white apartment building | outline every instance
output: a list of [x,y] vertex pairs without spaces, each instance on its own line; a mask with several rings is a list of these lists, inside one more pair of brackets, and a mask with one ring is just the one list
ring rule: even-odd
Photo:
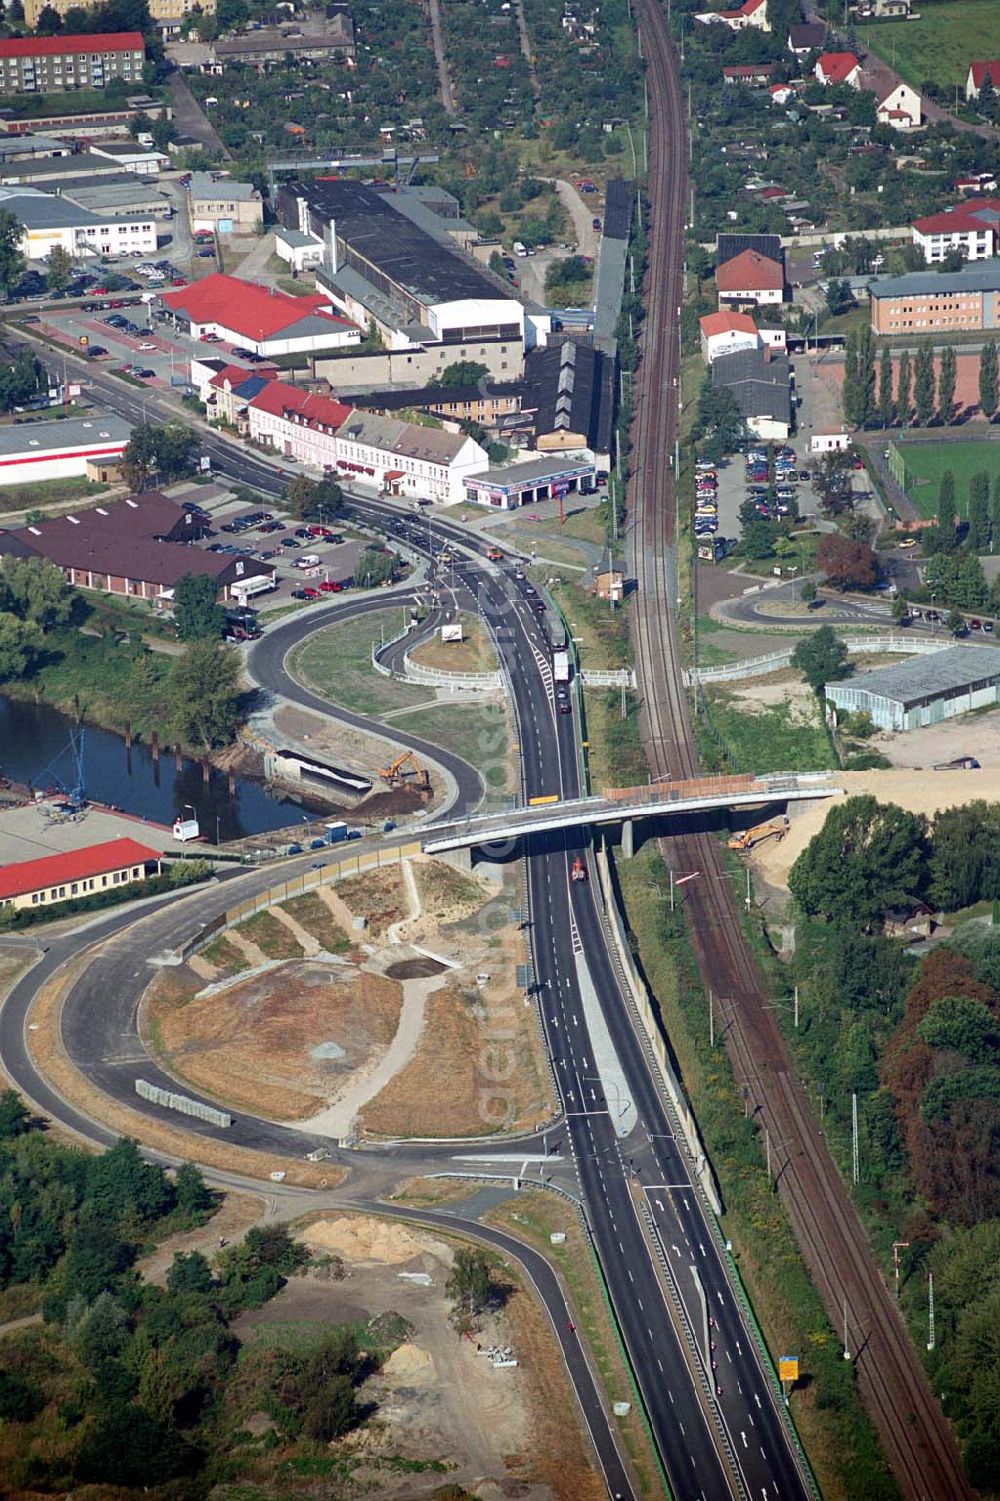
[[112,256],[135,252],[145,255],[155,254],[157,247],[157,221],[153,218],[103,218],[80,207],[68,199],[28,188],[0,188],[0,207],[11,212],[22,226],[21,251],[29,261],[45,260],[57,246],[76,258],[90,254]]

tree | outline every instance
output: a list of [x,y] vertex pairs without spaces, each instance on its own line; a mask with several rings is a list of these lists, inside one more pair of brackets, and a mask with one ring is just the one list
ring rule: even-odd
[[200,1169],[193,1163],[182,1163],[176,1171],[174,1181],[177,1209],[191,1216],[203,1216],[213,1209],[216,1203],[216,1195],[206,1183]]
[[137,491],[142,491],[154,477],[160,483],[167,483],[193,472],[195,455],[199,444],[199,436],[178,422],[162,426],[145,423],[134,429],[123,453],[120,468],[125,482]]
[[909,425],[912,415],[912,399],[911,395],[912,381],[912,372],[910,359],[908,351],[903,350],[900,357],[897,382],[896,412],[899,422],[904,428]]
[[953,413],[955,389],[957,376],[957,362],[954,348],[946,345],[941,354],[938,381],[938,416],[943,423],[950,423]]
[[944,623],[946,630],[953,635],[957,636],[967,633],[964,619],[957,609],[953,609],[949,611]]
[[717,461],[738,448],[745,434],[745,424],[732,388],[722,386],[714,387],[710,371],[706,374],[699,392],[696,431],[701,440],[701,451],[710,461]]
[[41,36],[53,36],[63,29],[63,19],[60,13],[50,5],[46,5],[39,11],[36,26],[36,33]]
[[954,548],[956,541],[955,520],[955,484],[953,471],[948,469],[943,472],[940,482],[936,531],[937,546],[941,551],[950,552]]
[[909,606],[907,601],[902,594],[897,594],[893,599],[891,607],[891,616],[895,624],[904,625],[909,622]]
[[31,671],[42,647],[42,633],[34,624],[20,620],[17,616],[5,611],[0,611],[0,682],[20,679]]
[[857,356],[857,370],[859,389],[859,406],[861,413],[861,426],[866,425],[873,420],[876,408],[875,397],[876,378],[874,338],[870,326],[866,324],[861,330],[858,337]]
[[286,493],[286,503],[293,516],[299,521],[318,520],[325,522],[335,519],[344,510],[343,491],[335,480],[327,478],[317,482],[312,481],[302,474],[289,481]]
[[932,351],[928,345],[924,344],[918,348],[914,365],[914,400],[919,427],[926,427],[930,422],[935,409],[935,375]]
[[320,1443],[329,1443],[347,1433],[358,1421],[359,1411],[351,1380],[345,1375],[331,1377],[306,1406],[303,1423],[303,1430],[307,1438]]
[[175,1252],[172,1263],[167,1273],[167,1291],[173,1295],[207,1294],[212,1291],[214,1285],[211,1270],[207,1261],[202,1253],[195,1251],[189,1253]]
[[436,387],[455,387],[470,386],[477,387],[488,375],[488,368],[480,362],[461,360],[448,365],[432,383]]
[[872,589],[878,579],[878,565],[876,555],[870,547],[860,542],[852,541],[838,533],[824,533],[820,539],[817,549],[816,564],[825,574],[828,582],[834,587],[842,590],[851,589]]
[[962,806],[941,810],[935,817],[932,829],[932,851],[930,865],[932,900],[945,911],[954,911],[979,901],[1000,898],[1000,807],[978,800]]
[[981,471],[971,477],[969,489],[967,542],[971,551],[978,554],[984,553],[990,545],[989,484],[989,472]]
[[191,643],[182,657],[176,660],[169,673],[166,686],[167,700],[172,726],[183,741],[197,750],[207,750],[232,743],[239,725],[239,666],[236,656],[219,642],[208,640]]
[[871,795],[851,798],[829,810],[823,829],[816,835],[796,861],[789,875],[789,889],[805,913],[868,926],[883,910],[922,893],[927,881],[926,819],[891,804],[882,805]]
[[971,1062],[983,1061],[1000,1046],[1000,1028],[988,1009],[981,1001],[962,996],[947,996],[934,1001],[916,1030],[929,1047],[958,1052]]
[[1000,384],[998,384],[998,348],[996,339],[990,339],[984,343],[980,356],[979,377],[979,402],[982,413],[988,421],[992,421],[1000,400]]
[[52,250],[47,259],[46,283],[49,291],[61,291],[65,289],[71,278],[73,271],[73,263],[71,257],[64,247],[57,245]]
[[851,668],[845,643],[837,637],[831,626],[822,626],[811,635],[800,640],[795,647],[792,658],[792,665],[798,669],[815,692],[819,693],[826,682],[841,680],[850,675]]
[[842,407],[845,421],[850,428],[857,429],[861,427],[864,417],[863,394],[860,375],[857,335],[853,330],[848,334],[845,344],[845,364],[842,391]]
[[398,555],[388,550],[368,548],[360,557],[355,567],[354,576],[356,584],[366,588],[375,587],[393,581],[397,574],[400,561]]
[[456,1253],[452,1271],[446,1283],[446,1293],[458,1311],[476,1315],[483,1311],[489,1303],[493,1290],[489,1259],[484,1251],[476,1247],[462,1247]]
[[807,578],[802,581],[799,592],[800,600],[807,605],[812,603],[817,597],[818,593],[817,586],[814,580]]
[[43,366],[29,348],[21,346],[17,351],[13,362],[0,366],[0,408],[8,412],[35,396],[47,380]]
[[22,226],[10,210],[0,208],[0,293],[5,299],[24,274],[26,262],[21,250]]
[[893,372],[891,351],[887,343],[881,350],[879,369],[878,398],[878,407],[879,419],[883,428],[889,427],[892,423],[894,415],[893,388]]
[[12,1089],[5,1089],[0,1094],[0,1141],[8,1141],[27,1132],[30,1128],[30,1116],[19,1095]]
[[184,574],[174,585],[174,617],[179,639],[186,642],[218,640],[224,632],[226,620],[225,609],[217,603],[217,584],[214,578],[207,575]]
[[825,296],[828,313],[834,317],[854,306],[855,300],[849,282],[845,279],[831,278],[827,284]]

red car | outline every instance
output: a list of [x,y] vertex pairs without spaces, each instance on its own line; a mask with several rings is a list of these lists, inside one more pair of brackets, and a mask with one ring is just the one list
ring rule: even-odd
[[185,278],[178,276],[171,279],[170,285],[174,287],[182,287],[186,285]]
[[312,600],[320,598],[320,590],[310,586],[304,586],[301,591],[301,597],[308,600]]
[[323,580],[319,586],[319,590],[324,593],[333,593],[342,592],[344,586],[339,581],[329,580]]

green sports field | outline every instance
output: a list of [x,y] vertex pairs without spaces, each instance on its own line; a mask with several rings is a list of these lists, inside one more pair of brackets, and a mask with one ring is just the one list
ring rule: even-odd
[[971,440],[934,443],[896,443],[915,482],[907,492],[922,516],[932,517],[936,514],[939,485],[944,472],[950,468],[954,476],[958,514],[964,517],[966,513],[969,485],[972,475],[985,470],[992,478],[1000,472],[1000,441]]
[[908,83],[917,88],[926,80],[932,80],[943,87],[957,84],[962,87],[961,99],[971,59],[997,56],[997,47],[988,40],[997,38],[1000,15],[998,0],[946,0],[946,3],[925,3],[920,18],[910,21],[859,22],[857,29],[859,43],[880,57]]

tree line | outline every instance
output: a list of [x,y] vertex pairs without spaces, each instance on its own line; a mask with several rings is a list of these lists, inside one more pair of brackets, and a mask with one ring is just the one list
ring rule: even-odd
[[[845,421],[854,431],[869,427],[910,426],[914,420],[921,429],[936,422],[947,426],[958,418],[955,402],[957,363],[955,348],[947,346],[940,350],[937,364],[930,344],[921,344],[912,358],[905,348],[895,363],[888,342],[876,353],[875,341],[870,327],[849,333],[845,347],[845,368],[842,398]],[[986,339],[980,352],[978,375],[979,406],[985,419],[992,421],[1000,404],[1000,387],[998,383],[998,348],[996,339]]]

